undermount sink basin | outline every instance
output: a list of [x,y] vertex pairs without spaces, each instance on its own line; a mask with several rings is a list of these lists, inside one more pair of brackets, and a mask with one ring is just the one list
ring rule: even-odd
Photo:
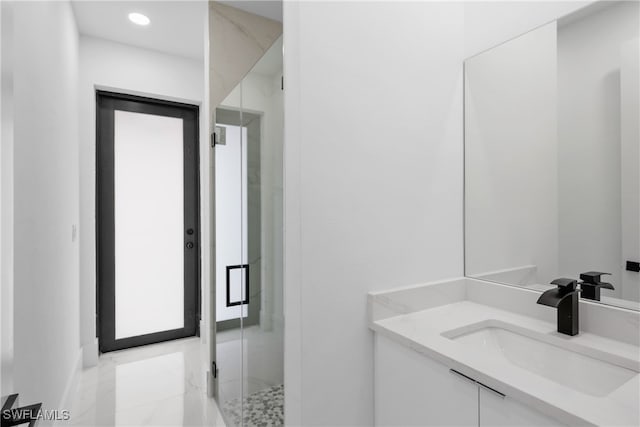
[[586,394],[598,397],[605,397],[638,374],[638,370],[625,367],[585,354],[584,349],[579,347],[569,348],[571,343],[556,337],[545,335],[496,320],[497,321],[486,321],[443,333],[442,335],[477,351],[481,351],[496,361],[510,364]]

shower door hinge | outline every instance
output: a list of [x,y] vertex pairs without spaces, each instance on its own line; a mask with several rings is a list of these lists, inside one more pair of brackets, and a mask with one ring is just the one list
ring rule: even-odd
[[218,370],[217,365],[215,361],[212,361],[212,365],[211,369],[212,375],[214,379],[217,379],[218,375]]
[[226,127],[220,126],[215,126],[214,131],[211,135],[211,142],[213,148],[216,145],[226,145]]

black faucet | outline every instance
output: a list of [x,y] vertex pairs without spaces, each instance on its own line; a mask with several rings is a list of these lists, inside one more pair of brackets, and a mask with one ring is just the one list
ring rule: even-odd
[[579,334],[579,302],[577,284],[577,280],[565,278],[560,278],[552,281],[551,284],[558,287],[550,289],[541,294],[536,303],[557,308],[557,332],[573,336]]
[[614,290],[612,283],[601,282],[601,275],[611,275],[610,273],[606,273],[594,271],[589,272],[581,273],[579,278],[584,282],[580,283],[582,291],[581,295],[583,298],[598,301],[600,301],[600,292],[601,288]]

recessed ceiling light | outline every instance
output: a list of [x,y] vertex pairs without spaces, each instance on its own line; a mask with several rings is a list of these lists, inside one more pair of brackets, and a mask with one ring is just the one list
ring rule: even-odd
[[149,25],[150,21],[150,20],[146,15],[139,13],[133,12],[135,13],[129,13],[128,17],[130,21],[136,24],[141,26],[145,26]]

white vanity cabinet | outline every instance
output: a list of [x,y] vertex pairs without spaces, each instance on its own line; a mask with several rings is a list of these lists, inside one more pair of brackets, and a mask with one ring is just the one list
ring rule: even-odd
[[482,426],[505,427],[522,426],[538,427],[565,426],[556,420],[526,406],[512,399],[507,396],[503,397],[492,391],[489,391],[478,385],[479,425]]
[[375,426],[561,426],[562,424],[543,414],[513,400],[486,389],[474,381],[451,371],[444,365],[405,346],[376,333],[375,338],[374,386],[375,390]]
[[375,408],[375,426],[478,426],[478,392],[476,384],[462,377],[451,374],[445,366],[430,359],[379,334],[375,334],[375,366],[374,370]]

